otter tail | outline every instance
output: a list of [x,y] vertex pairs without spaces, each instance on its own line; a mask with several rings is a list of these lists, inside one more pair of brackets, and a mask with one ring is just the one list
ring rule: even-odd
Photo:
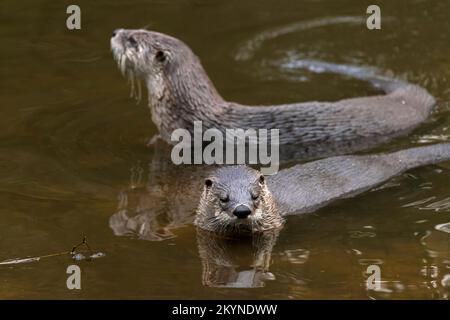
[[287,215],[311,212],[335,200],[352,197],[379,185],[399,174],[413,168],[445,161],[450,161],[450,142],[422,147],[413,148],[387,154],[354,156],[343,156],[333,157],[298,165],[282,170],[277,174],[269,178],[270,189],[282,214]]
[[392,157],[400,162],[405,170],[408,170],[416,167],[433,164],[446,161],[450,161],[450,143],[441,143],[443,144],[438,144],[427,146],[408,149],[396,152],[386,155],[388,157]]
[[291,69],[305,69],[315,73],[332,73],[344,75],[349,77],[368,82],[376,88],[380,89],[387,94],[403,103],[407,103],[412,105],[426,118],[436,103],[434,97],[429,94],[427,90],[417,85],[411,84],[405,81],[380,74],[375,68],[357,66],[331,63],[310,59],[295,59],[284,64],[282,68]]

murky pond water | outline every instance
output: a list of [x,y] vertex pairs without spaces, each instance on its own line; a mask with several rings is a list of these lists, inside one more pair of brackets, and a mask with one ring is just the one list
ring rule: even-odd
[[[200,58],[219,91],[226,99],[250,104],[339,99],[373,93],[373,89],[365,83],[336,75],[286,71],[282,66],[286,59],[304,58],[375,67],[426,87],[438,100],[437,110],[429,121],[408,137],[396,140],[373,151],[393,150],[426,143],[450,141],[450,29],[448,1],[385,1],[382,5],[382,31],[370,31],[350,17],[365,16],[366,6],[357,0],[335,1],[316,0],[304,1],[75,1],[82,8],[82,31],[68,31],[65,26],[67,1],[3,1],[0,5],[1,62],[0,173],[0,260],[49,254],[70,250],[85,234],[94,249],[107,253],[102,259],[78,262],[82,269],[82,290],[68,290],[66,268],[74,262],[67,256],[48,258],[34,263],[0,266],[0,298],[266,298],[285,299],[338,298],[450,298],[450,163],[422,168],[411,171],[364,195],[341,201],[308,216],[290,217],[284,229],[256,243],[260,250],[237,243],[218,243],[204,238],[191,224],[195,202],[178,202],[178,195],[196,180],[198,170],[180,172],[164,164],[158,151],[145,145],[155,131],[146,104],[137,105],[129,96],[129,89],[117,69],[110,53],[109,39],[113,29],[146,27],[173,35],[187,42]],[[380,265],[382,284],[378,290],[367,290],[365,282],[367,265]],[[250,256],[264,259],[254,268]],[[231,288],[233,284],[256,288]],[[308,27],[298,23],[317,21]],[[225,287],[213,287],[220,283],[230,283]],[[320,18],[333,23],[316,23]],[[284,32],[270,32],[285,27]]]

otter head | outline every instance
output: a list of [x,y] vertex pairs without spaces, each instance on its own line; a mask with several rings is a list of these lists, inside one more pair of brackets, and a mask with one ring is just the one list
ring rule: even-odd
[[275,202],[267,186],[266,181],[263,175],[257,171],[245,166],[230,166],[218,169],[214,174],[206,179],[204,184],[204,188],[196,214],[195,223],[199,228],[222,234],[250,234],[254,232],[261,232],[282,226],[283,219],[277,210]]
[[[198,59],[187,45],[175,38],[161,33],[140,29],[135,30],[117,29],[112,33],[111,44],[111,49],[122,73],[131,80],[133,89],[135,80],[143,79],[147,85],[151,106],[156,104],[163,99],[166,106],[171,104],[177,107],[177,102],[197,101],[201,97],[208,99],[217,99],[218,95],[203,69]],[[189,99],[194,94],[196,99]]]

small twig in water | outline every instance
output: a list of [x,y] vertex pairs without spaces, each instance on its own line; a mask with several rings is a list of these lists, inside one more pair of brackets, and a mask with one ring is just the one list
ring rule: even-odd
[[[71,255],[74,260],[91,260],[95,258],[99,258],[104,256],[105,254],[101,252],[94,253],[89,245],[88,246],[87,238],[84,234],[82,242],[72,247],[72,250],[70,251],[63,252],[45,255],[39,256],[38,257],[22,258],[8,259],[0,262],[0,266],[3,265],[9,265],[25,263],[34,262],[40,261],[41,259],[46,258],[65,255]],[[76,250],[83,246],[85,246],[88,250],[88,257],[82,254],[83,251]]]

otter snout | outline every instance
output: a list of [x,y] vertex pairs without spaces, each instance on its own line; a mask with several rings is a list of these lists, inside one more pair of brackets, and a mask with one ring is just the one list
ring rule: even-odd
[[234,209],[233,213],[236,217],[240,219],[244,219],[248,217],[251,213],[251,212],[250,208],[245,205],[239,205]]
[[126,46],[125,40],[129,33],[128,30],[127,30],[119,28],[118,29],[114,29],[111,36],[111,42],[115,41],[117,46],[118,43],[119,44],[122,46]]
[[115,29],[114,31],[113,29],[112,36],[113,37],[114,37],[123,29]]
[[114,48],[114,46],[118,46],[124,50],[128,47],[132,48],[136,48],[138,43],[138,37],[141,36],[139,30],[114,29],[112,33],[111,38],[111,44]]

